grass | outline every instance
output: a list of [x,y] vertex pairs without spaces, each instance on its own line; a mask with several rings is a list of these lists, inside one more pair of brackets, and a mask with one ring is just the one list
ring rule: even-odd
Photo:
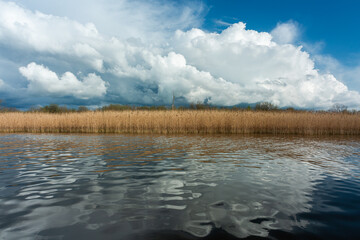
[[58,133],[144,133],[177,134],[290,134],[313,135],[360,135],[360,114],[354,114],[321,112],[309,112],[301,111],[297,112],[275,111],[266,112],[264,111],[237,111],[215,110],[200,110],[148,111],[138,110],[136,111],[127,110],[123,111],[94,111],[73,113],[53,114],[48,113],[14,112],[0,114],[0,133]]

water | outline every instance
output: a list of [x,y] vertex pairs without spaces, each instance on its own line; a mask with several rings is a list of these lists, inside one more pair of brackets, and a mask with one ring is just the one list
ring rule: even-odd
[[161,136],[139,135],[55,135],[19,134],[15,135],[0,135],[0,239],[180,239],[345,239],[360,239],[360,138],[343,138],[339,137],[323,138],[259,136]]

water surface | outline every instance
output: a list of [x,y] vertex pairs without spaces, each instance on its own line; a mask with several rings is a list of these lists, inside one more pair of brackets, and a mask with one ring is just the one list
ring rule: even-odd
[[178,136],[124,135],[94,135],[17,134],[13,135],[0,135],[0,239],[194,239],[360,239],[360,139],[340,137],[322,138],[257,136]]

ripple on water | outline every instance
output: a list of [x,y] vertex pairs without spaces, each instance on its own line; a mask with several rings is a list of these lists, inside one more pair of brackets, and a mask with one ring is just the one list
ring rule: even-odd
[[[360,166],[360,141],[355,138],[323,138],[252,136],[160,136],[140,135],[88,135],[20,134],[16,135],[0,135],[0,239],[43,238],[60,238],[71,239],[81,236],[91,239],[122,238],[149,238],[155,234],[157,239],[173,237],[183,238],[226,237],[244,238],[251,236],[281,238],[279,232],[310,238],[343,238],[342,231],[356,238],[360,212],[360,184],[359,180]],[[339,225],[345,230],[335,232]]]

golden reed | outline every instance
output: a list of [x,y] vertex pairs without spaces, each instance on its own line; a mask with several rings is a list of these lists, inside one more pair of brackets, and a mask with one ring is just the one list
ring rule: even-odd
[[19,132],[30,133],[149,133],[172,134],[276,134],[326,135],[360,135],[360,114],[352,114],[320,112],[316,113],[303,111],[295,112],[276,111],[272,112],[240,111],[212,110],[199,110],[195,111],[189,110],[182,111],[178,110],[170,111],[118,111],[70,113],[57,114],[16,112],[14,113],[0,113],[0,132],[5,133],[15,133]]

